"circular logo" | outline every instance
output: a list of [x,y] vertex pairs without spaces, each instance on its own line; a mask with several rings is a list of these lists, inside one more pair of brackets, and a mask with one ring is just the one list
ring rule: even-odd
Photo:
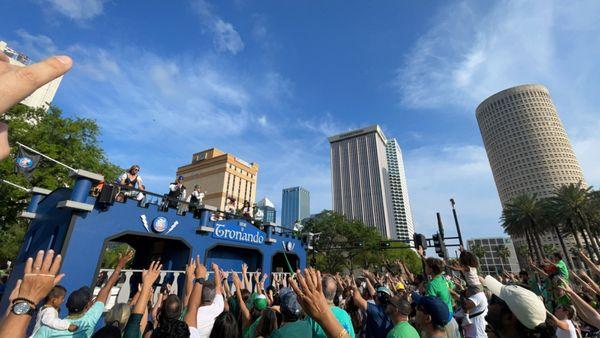
[[152,227],[155,232],[160,233],[164,232],[166,230],[168,223],[166,218],[164,217],[158,217],[156,218],[155,218],[152,224]]
[[16,163],[19,167],[27,169],[32,167],[33,165],[33,160],[27,157],[19,157],[16,159]]
[[291,242],[287,242],[286,247],[287,251],[293,251],[294,245],[295,244]]

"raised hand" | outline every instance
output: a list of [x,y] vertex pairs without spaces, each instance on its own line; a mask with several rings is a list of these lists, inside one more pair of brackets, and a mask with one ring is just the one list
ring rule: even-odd
[[161,265],[159,261],[153,261],[150,265],[148,269],[149,270],[144,270],[142,273],[142,279],[143,285],[145,285],[152,286],[156,280],[159,276],[162,268],[162,263]]
[[232,276],[233,282],[236,288],[236,290],[241,290],[241,282],[239,277],[237,273],[233,271],[230,272],[230,273]]
[[120,269],[124,268],[127,263],[132,259],[134,255],[134,251],[132,250],[128,250],[128,251],[120,255],[119,258],[117,265],[117,268],[121,268]]
[[201,265],[199,256],[196,257],[195,268],[195,277],[198,278],[202,278],[206,279],[207,277],[207,271],[206,267],[202,264]]
[[196,267],[193,257],[188,264],[187,263],[185,268],[186,274],[186,276],[193,276],[195,271],[195,267]]
[[59,270],[62,259],[61,255],[54,256],[54,250],[49,250],[48,252],[38,251],[35,260],[31,257],[26,261],[23,279],[19,288],[18,297],[27,299],[37,305],[50,291],[56,285],[57,285],[64,276],[64,274],[57,275]]
[[298,301],[306,313],[311,317],[317,321],[321,321],[325,319],[326,313],[329,309],[328,303],[322,291],[322,280],[321,273],[312,269],[304,269],[304,277],[298,269],[296,276],[297,276],[298,282],[290,278],[289,282],[297,296]]
[[[72,60],[67,56],[55,56],[38,63],[24,67],[9,64],[9,59],[4,53],[0,53],[0,117],[10,108],[31,94],[40,87],[66,73],[72,66]],[[8,142],[8,128],[6,124],[0,122],[0,160],[8,157],[10,150]]]

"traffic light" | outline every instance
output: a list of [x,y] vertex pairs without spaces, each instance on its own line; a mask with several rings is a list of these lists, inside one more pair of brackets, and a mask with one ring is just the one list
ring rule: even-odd
[[390,242],[382,241],[380,243],[380,247],[383,248],[388,248],[392,245],[391,244]]
[[443,239],[444,238],[439,235],[439,233],[435,233],[432,237],[436,253],[437,253],[440,258],[444,259],[446,256],[446,251],[445,244]]
[[413,236],[413,240],[415,248],[418,248],[419,246],[423,248],[423,250],[427,249],[427,241],[426,237],[422,234],[415,233]]

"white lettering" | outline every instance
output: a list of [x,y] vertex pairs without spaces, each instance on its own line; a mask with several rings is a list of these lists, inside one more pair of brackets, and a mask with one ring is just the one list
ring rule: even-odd
[[215,224],[215,230],[213,234],[214,238],[221,238],[239,241],[260,244],[264,243],[264,237],[261,233],[257,231],[256,233],[252,234],[244,232],[244,228],[241,228],[241,230],[237,230],[227,229],[225,224]]

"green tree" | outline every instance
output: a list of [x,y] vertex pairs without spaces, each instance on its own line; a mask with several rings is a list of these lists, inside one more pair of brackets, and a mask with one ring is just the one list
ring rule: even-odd
[[506,270],[507,263],[508,259],[510,256],[510,251],[508,247],[504,245],[499,245],[497,249],[498,256],[500,257],[502,264],[504,270]]
[[[28,182],[24,176],[15,173],[14,166],[17,150],[17,142],[27,145],[74,168],[79,168],[102,174],[108,180],[115,179],[122,169],[110,163],[100,146],[98,139],[100,132],[99,128],[94,120],[88,119],[63,117],[60,109],[54,106],[47,112],[41,109],[35,109],[19,104],[10,109],[4,116],[9,126],[9,142],[11,146],[11,153],[8,158],[0,162],[0,177],[11,182],[30,188],[35,186],[52,190],[61,187],[67,187],[74,181],[69,176],[69,171],[64,168],[49,161],[43,159]],[[17,254],[27,227],[28,222],[18,216],[26,207],[29,201],[28,193],[4,184],[0,184],[0,249],[0,261],[14,259]]]
[[546,257],[542,250],[542,245],[540,235],[545,231],[544,226],[544,210],[536,194],[525,194],[514,197],[503,209],[501,218],[503,227],[506,233],[514,237],[519,237],[526,236],[527,244],[531,253],[533,249],[536,255],[538,263],[541,263],[541,259]]
[[475,244],[469,248],[469,252],[470,250],[478,259],[480,262],[485,256],[486,251],[485,248],[480,244]]
[[329,272],[339,272],[345,269],[353,270],[353,268],[374,266],[381,267],[385,260],[403,259],[411,271],[421,271],[421,262],[416,253],[405,245],[393,243],[391,248],[384,250],[379,246],[382,238],[375,228],[368,226],[357,220],[349,220],[342,215],[326,210],[306,221],[303,230],[305,232],[320,233],[319,239],[314,246],[317,251],[316,260],[318,269]]
[[582,183],[578,182],[577,184],[571,184],[560,186],[548,200],[548,210],[553,216],[565,226],[566,230],[574,236],[578,247],[581,251],[582,247],[579,237],[580,234],[585,242],[588,253],[592,258],[595,254],[600,258],[600,252],[595,234],[592,230],[591,223],[597,223],[598,217],[598,203],[596,198],[597,194],[592,192],[591,187],[584,187]]

